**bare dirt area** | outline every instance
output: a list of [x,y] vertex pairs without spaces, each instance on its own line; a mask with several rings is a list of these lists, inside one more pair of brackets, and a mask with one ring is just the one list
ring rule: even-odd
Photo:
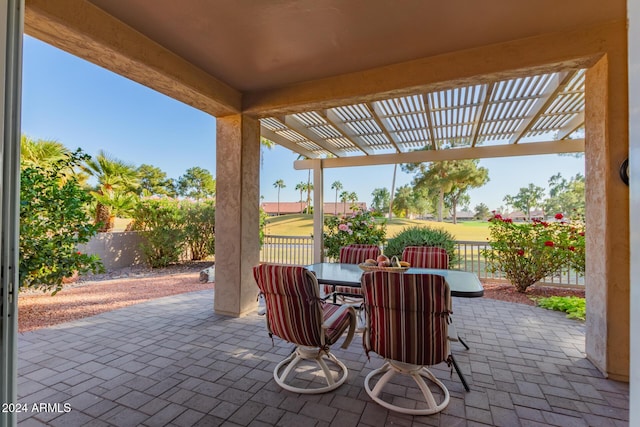
[[504,281],[498,281],[482,280],[484,291],[484,297],[489,298],[535,306],[536,304],[535,299],[538,298],[556,296],[575,296],[585,298],[585,293],[584,289],[578,289],[563,287],[557,287],[537,285],[530,286],[525,293],[519,293],[511,283]]
[[[90,316],[154,299],[183,293],[214,288],[214,283],[200,283],[199,278],[200,271],[212,265],[212,262],[193,262],[160,269],[152,269],[140,266],[122,269],[99,275],[83,277],[77,282],[65,285],[64,289],[53,296],[49,293],[31,290],[21,293],[19,297],[19,332],[26,332]],[[522,304],[535,305],[533,297],[564,296],[577,296],[584,297],[584,290],[532,285],[525,294],[517,292],[514,286],[507,282],[483,281],[485,290],[484,297]]]

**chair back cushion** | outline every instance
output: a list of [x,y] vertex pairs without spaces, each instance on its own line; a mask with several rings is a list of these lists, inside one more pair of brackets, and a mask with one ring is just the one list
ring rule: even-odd
[[380,250],[378,246],[374,245],[357,244],[353,244],[340,248],[339,262],[341,263],[356,264],[364,263],[367,259],[376,259],[380,254]]
[[445,249],[437,247],[415,246],[409,246],[404,249],[402,256],[402,259],[410,264],[411,267],[420,268],[449,269],[449,257]]
[[260,264],[253,269],[255,279],[265,299],[267,327],[271,333],[289,342],[299,345],[315,347],[322,346],[322,327],[323,317],[318,285],[314,275],[304,267],[273,264]]
[[364,344],[366,352],[373,351],[385,358],[416,365],[431,366],[446,360],[449,355],[448,340],[448,332],[450,289],[442,276],[426,274],[411,274],[381,271],[363,273],[362,286],[364,294],[364,304],[367,316],[367,329],[364,334]]

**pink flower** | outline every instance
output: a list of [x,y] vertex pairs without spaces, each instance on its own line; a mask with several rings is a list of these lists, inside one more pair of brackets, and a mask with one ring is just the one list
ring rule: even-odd
[[558,213],[555,215],[555,219],[560,220],[563,218],[563,214],[562,213]]
[[549,247],[553,247],[554,245],[555,244],[551,241],[545,241],[544,245]]
[[338,227],[339,230],[344,231],[346,231],[350,228],[345,224],[340,224]]

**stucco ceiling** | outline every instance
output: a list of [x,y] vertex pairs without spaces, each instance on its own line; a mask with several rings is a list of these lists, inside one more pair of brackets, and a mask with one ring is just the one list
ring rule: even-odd
[[306,157],[326,160],[326,167],[340,167],[370,161],[404,162],[412,150],[428,147],[434,160],[454,155],[463,158],[581,151],[585,146],[579,130],[584,125],[584,70],[608,47],[623,48],[624,41],[613,36],[626,22],[626,0],[481,0],[67,0],[26,0],[25,32],[218,117],[242,113],[260,118],[262,135]]
[[89,0],[94,4],[111,15],[230,86],[241,91],[263,90],[445,53],[552,32],[574,27],[623,18],[626,12],[624,0],[547,0],[525,1],[503,0],[404,0],[400,1],[338,0]]

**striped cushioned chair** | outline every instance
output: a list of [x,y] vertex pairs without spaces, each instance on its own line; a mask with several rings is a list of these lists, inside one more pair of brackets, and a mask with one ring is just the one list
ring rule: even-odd
[[[408,274],[380,271],[363,273],[362,284],[364,295],[364,306],[367,314],[366,327],[363,337],[364,347],[368,355],[371,350],[385,358],[386,362],[382,367],[371,372],[365,379],[365,388],[370,397],[379,404],[389,409],[403,413],[415,415],[428,415],[442,411],[449,403],[449,391],[426,367],[444,362],[450,363],[452,359],[447,336],[450,317],[450,290],[443,277],[429,274]],[[426,407],[407,408],[392,404],[382,399],[383,388],[395,374],[410,375],[416,382],[426,401]],[[439,398],[442,402],[438,404],[424,378],[439,387]],[[384,373],[372,389],[370,384],[373,377]]]
[[[341,263],[356,264],[364,263],[367,259],[376,259],[380,254],[379,246],[367,244],[352,244],[340,248],[339,262]],[[340,286],[336,286],[334,291],[333,285],[322,285],[325,296],[333,292],[340,294],[358,298],[362,298],[362,290],[358,287]]]
[[449,269],[449,257],[445,249],[437,247],[417,246],[409,246],[404,249],[402,256],[402,259],[410,264],[411,267],[420,268]]
[[[404,261],[407,261],[412,267],[420,268],[449,269],[449,257],[445,249],[438,247],[414,246],[409,246],[404,249],[402,257]],[[460,342],[468,351],[469,347],[459,335],[453,323],[449,324],[449,337],[451,341]],[[464,379],[465,388],[468,388]]]
[[[274,371],[274,379],[281,387],[292,392],[309,394],[326,392],[335,389],[346,380],[348,373],[346,366],[331,354],[329,347],[337,341],[349,327],[348,335],[342,347],[347,348],[351,341],[355,330],[355,312],[352,307],[329,304],[320,299],[319,288],[315,275],[304,267],[273,264],[264,264],[254,267],[253,273],[261,293],[264,297],[266,308],[266,325],[270,336],[275,335],[297,346],[293,353],[277,365]],[[326,379],[327,385],[319,388],[299,388],[287,383],[287,377],[291,377],[295,382],[295,366],[306,360],[313,360],[321,367],[320,374]],[[333,372],[328,368],[325,359],[331,361],[339,370],[337,374],[339,379],[335,380]]]

